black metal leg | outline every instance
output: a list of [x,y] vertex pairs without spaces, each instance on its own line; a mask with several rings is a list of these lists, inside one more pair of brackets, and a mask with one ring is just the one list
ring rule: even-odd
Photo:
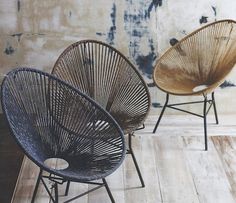
[[56,183],[54,184],[55,198],[55,203],[58,203],[59,198],[58,193],[58,184]]
[[104,177],[102,180],[107,191],[112,203],[115,203],[115,201],[110,190],[108,185]]
[[70,181],[67,181],[66,189],[65,192],[65,196],[67,196],[69,191],[70,183]]
[[134,162],[134,164],[136,168],[138,174],[142,187],[145,187],[145,184],[141,174],[141,172],[139,168],[138,164],[132,149],[132,144],[131,140],[132,138],[132,134],[127,135],[129,136],[128,144],[129,146],[129,152],[131,155]]
[[41,177],[42,173],[42,169],[40,169],[40,170],[37,181],[35,187],[33,194],[33,196],[31,202],[32,203],[34,203],[37,192]]
[[212,92],[212,101],[214,109],[215,118],[216,120],[216,124],[220,123],[218,122],[218,118],[216,106],[214,94],[214,92]]
[[207,98],[208,97],[204,96],[204,106],[203,111],[204,125],[204,131],[205,145],[205,151],[209,150],[208,149],[208,145],[207,134],[207,111],[206,113],[207,105]]
[[169,98],[169,94],[166,95],[166,100],[161,112],[161,113],[158,119],[154,129],[153,132],[154,133],[155,133],[158,126],[162,117],[168,103]]

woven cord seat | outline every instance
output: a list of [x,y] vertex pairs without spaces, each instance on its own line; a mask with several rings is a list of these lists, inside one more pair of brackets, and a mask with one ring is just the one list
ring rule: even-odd
[[[90,191],[105,186],[112,202],[115,202],[107,184],[105,178],[116,170],[121,164],[124,158],[125,152],[124,138],[122,130],[112,116],[98,104],[87,96],[68,84],[53,76],[44,72],[27,68],[19,68],[8,73],[2,84],[1,100],[4,114],[9,124],[13,136],[24,152],[34,163],[40,167],[40,171],[33,195],[32,202],[34,202],[38,187],[41,181],[44,185],[50,197],[53,202],[58,202],[58,184],[67,183],[66,194],[67,196],[70,181],[96,184],[92,181],[102,179],[102,181],[96,183],[98,186]],[[66,167],[62,168],[53,167],[48,164],[52,158],[59,160],[64,160]],[[45,177],[54,183],[55,197],[50,193],[44,181]],[[65,202],[69,202],[81,196],[79,195]],[[43,171],[49,172],[48,176],[42,175]]]
[[128,134],[129,138],[128,144],[129,148],[127,152],[131,154],[135,164],[142,185],[144,188],[144,182],[134,155],[132,148],[131,139],[133,132],[142,126],[150,108],[150,97],[147,85],[146,84],[142,77],[136,69],[124,55],[110,45],[99,41],[91,40],[82,40],[71,45],[66,49],[65,49],[56,62],[52,71],[52,74],[63,80],[67,81],[69,83],[94,99],[112,115],[121,127],[125,134]]
[[[207,149],[207,123],[206,121],[207,113],[213,105],[217,125],[218,121],[214,95],[214,90],[225,81],[226,76],[230,73],[236,62],[236,22],[232,20],[221,20],[207,25],[195,31],[184,38],[164,53],[157,62],[153,74],[153,79],[156,86],[167,94],[165,104],[155,126],[153,133],[155,133],[166,107],[186,112],[204,118],[205,151]],[[168,104],[169,100],[169,95],[188,96],[203,95],[204,101],[189,102],[174,104]],[[203,110],[203,115],[194,114],[194,113],[177,108],[178,105],[200,103],[204,103]],[[211,93],[211,97],[209,100],[206,96]],[[211,105],[207,108],[208,102]]]

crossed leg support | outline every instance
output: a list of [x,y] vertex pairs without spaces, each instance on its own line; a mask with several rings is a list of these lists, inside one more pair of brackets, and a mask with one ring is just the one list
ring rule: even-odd
[[[211,99],[209,99],[208,100],[207,95],[203,95],[204,99],[203,101],[190,102],[173,104],[168,104],[169,100],[169,94],[166,95],[166,100],[159,117],[154,128],[153,133],[155,133],[163,115],[166,108],[166,107],[181,111],[187,113],[203,118],[204,124],[204,133],[205,149],[207,152],[208,148],[207,131],[207,115],[209,111],[213,104],[213,107],[215,116],[216,124],[219,124],[218,119],[216,105],[215,101],[214,92],[212,92],[211,97]],[[203,115],[196,114],[192,112],[177,108],[176,106],[188,104],[193,104],[196,103],[203,103]],[[208,102],[210,104],[208,108],[207,107]]]
[[[49,196],[51,201],[54,203],[58,203],[59,202],[58,185],[58,184],[62,184],[66,182],[67,186],[66,184],[65,196],[69,195],[68,194],[70,183],[72,181],[65,180],[62,178],[57,177],[54,179],[51,175],[47,176],[44,176],[42,175],[43,171],[41,168],[40,170],[35,187],[31,201],[31,203],[33,203],[35,202],[35,198],[37,193],[40,181],[41,181]],[[102,181],[102,183],[92,182],[81,182],[83,183],[97,185],[97,186],[89,190],[70,199],[64,202],[64,203],[68,203],[71,202],[76,199],[81,197],[102,187],[105,187],[112,203],[115,203],[115,201],[110,190],[105,178],[103,178]],[[53,183],[52,190],[51,192],[44,180],[46,178],[52,181]],[[52,193],[53,190],[54,196]]]

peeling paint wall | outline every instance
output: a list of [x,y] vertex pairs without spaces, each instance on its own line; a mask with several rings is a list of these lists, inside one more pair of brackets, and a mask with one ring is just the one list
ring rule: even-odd
[[[0,71],[1,77],[10,70],[18,66],[25,66],[34,67],[45,71],[50,72],[54,63],[59,55],[69,44],[82,39],[95,39],[107,42],[118,49],[125,55],[135,64],[146,80],[149,86],[152,97],[153,109],[152,113],[158,112],[160,108],[158,108],[164,101],[165,95],[152,85],[152,75],[153,67],[158,58],[172,45],[185,36],[194,30],[207,23],[226,18],[236,19],[236,1],[230,0],[194,0],[190,1],[184,0],[134,0],[100,0],[96,1],[86,0],[73,0],[69,1],[57,0],[43,0],[39,1],[33,0],[0,0],[0,61],[1,67]],[[235,95],[236,73],[234,71],[218,91],[216,96],[219,112],[226,113],[236,113],[236,108],[233,108],[233,104],[236,103],[236,98],[232,99],[232,95]],[[191,99],[184,97],[179,98],[174,98],[173,102],[183,101]],[[230,105],[225,104],[226,100]]]

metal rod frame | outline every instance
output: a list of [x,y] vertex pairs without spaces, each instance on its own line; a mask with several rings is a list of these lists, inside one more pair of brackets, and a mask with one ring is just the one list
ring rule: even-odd
[[[204,133],[205,147],[205,151],[209,150],[208,149],[207,132],[207,115],[212,106],[213,106],[215,116],[216,124],[218,124],[219,123],[218,118],[216,106],[214,92],[212,92],[211,97],[211,99],[208,99],[206,95],[203,95],[204,99],[203,101],[187,102],[182,103],[168,104],[169,100],[169,95],[167,92],[166,96],[166,100],[159,117],[154,128],[153,133],[155,133],[166,108],[168,107],[169,108],[180,111],[196,116],[203,118],[204,122]],[[189,104],[195,104],[197,103],[203,103],[203,114],[197,114],[180,108],[174,107],[177,106]],[[209,106],[207,109],[207,104],[209,104]]]
[[142,175],[140,170],[135,156],[132,148],[132,136],[134,136],[134,134],[128,134],[128,144],[129,150],[128,148],[126,153],[129,154],[131,154],[134,164],[140,180],[142,187],[145,187],[144,179],[143,181]]
[[[58,185],[59,184],[61,185],[65,183],[66,182],[67,186],[66,184],[65,196],[67,196],[69,191],[70,184],[71,182],[75,182],[77,181],[65,180],[64,178],[60,177],[53,177],[51,173],[49,176],[46,176],[42,175],[43,171],[41,168],[40,170],[35,187],[31,201],[31,203],[33,203],[35,202],[35,198],[37,193],[40,182],[41,181],[50,198],[50,199],[53,203],[57,203],[59,202]],[[109,187],[105,179],[106,178],[102,178],[102,183],[98,182],[87,181],[83,182],[77,182],[87,184],[97,185],[97,187],[95,187],[70,199],[65,201],[64,203],[67,203],[79,198],[89,193],[101,188],[101,187],[105,187],[112,203],[115,203],[115,201],[113,197]],[[48,179],[49,181],[53,182],[53,184],[51,188],[48,188],[47,184],[45,183],[44,179]],[[61,182],[60,182],[57,180],[61,180]],[[52,194],[54,191],[54,195]]]

